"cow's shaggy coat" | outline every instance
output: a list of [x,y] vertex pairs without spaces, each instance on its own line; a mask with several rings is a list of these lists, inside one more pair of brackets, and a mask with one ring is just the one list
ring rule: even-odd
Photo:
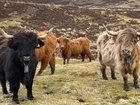
[[13,94],[13,96],[12,100],[15,104],[19,104],[18,93],[20,87],[20,83],[24,84],[26,86],[27,92],[27,97],[29,100],[33,100],[32,88],[34,75],[35,75],[36,68],[38,61],[38,60],[35,53],[35,48],[43,46],[44,44],[39,38],[38,40],[37,34],[36,34],[32,32],[20,32],[16,34],[15,33],[14,37],[7,40],[1,45],[0,52],[0,79],[2,87],[2,90],[4,94],[8,94],[8,93],[6,85],[6,80],[9,80],[10,90]]
[[63,59],[63,64],[65,64],[65,60],[67,59],[67,63],[69,63],[69,60],[71,56],[78,56],[80,53],[82,57],[82,60],[83,62],[86,54],[89,59],[90,62],[92,58],[92,57],[90,49],[90,43],[89,39],[85,36],[86,37],[81,37],[76,39],[72,39],[72,40],[67,38],[63,36],[62,36],[58,38],[57,41],[58,42],[61,53],[61,55]]
[[[131,28],[126,28],[126,29],[119,31],[116,33],[110,32],[107,30],[109,36],[110,34],[113,38],[114,39],[108,38],[104,44],[103,45],[99,42],[103,42],[101,41],[105,39],[104,38],[103,35],[101,35],[103,38],[99,37],[98,41],[97,42],[98,44],[99,58],[101,65],[102,65],[102,61],[106,66],[107,63],[105,62],[109,62],[110,59],[107,56],[106,61],[104,59],[100,59],[100,57],[101,57],[108,53],[109,57],[113,60],[111,64],[107,65],[109,66],[113,64],[115,68],[116,66],[120,71],[124,81],[124,90],[128,91],[129,89],[128,82],[128,78],[127,74],[133,75],[134,81],[133,79],[134,85],[134,86],[137,90],[138,87],[139,89],[138,78],[140,67],[140,47],[139,47],[137,42],[138,42],[140,37],[140,33],[139,33],[135,30]],[[106,79],[106,73],[105,75],[103,71],[103,78]],[[103,52],[101,56],[100,50],[102,50],[104,53]],[[112,46],[110,42],[110,41],[112,42],[113,40]],[[102,45],[103,46],[105,46],[101,48],[103,49],[100,49]],[[114,55],[114,59],[112,59],[113,57]],[[112,50],[109,49],[113,48],[112,49]]]
[[[52,33],[50,33],[47,38],[43,40],[44,44],[44,46],[38,49],[36,49],[36,54],[38,58],[38,59],[41,63],[41,65],[40,69],[37,74],[38,75],[40,75],[43,71],[48,65],[49,63],[51,70],[51,74],[54,74],[55,70],[55,52],[57,44],[57,40],[55,35]],[[47,33],[47,31],[41,31],[43,32],[39,32],[38,35],[43,35]]]
[[115,44],[114,41],[111,36],[109,36],[107,32],[104,32],[98,37],[97,42],[98,57],[101,67],[100,65],[100,69],[102,74],[103,79],[107,80],[108,79],[106,73],[106,66],[109,66],[111,71],[111,75],[112,79],[116,79],[115,72],[114,70],[116,65],[115,60],[115,46],[114,48]]

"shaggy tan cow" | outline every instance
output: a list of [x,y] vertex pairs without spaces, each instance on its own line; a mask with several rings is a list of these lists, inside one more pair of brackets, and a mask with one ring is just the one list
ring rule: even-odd
[[114,70],[116,65],[115,62],[115,51],[114,53],[115,47],[114,48],[115,44],[115,43],[112,36],[108,35],[108,34],[106,31],[104,32],[98,37],[97,42],[97,49],[98,57],[101,67],[100,65],[100,69],[102,74],[103,79],[108,80],[106,73],[106,66],[109,66],[111,71],[111,75],[112,79],[116,79],[115,72]]
[[[103,52],[109,54],[112,59],[113,57],[111,56],[114,56],[112,63],[114,63],[114,67],[116,66],[120,71],[124,81],[124,90],[127,91],[129,90],[128,80],[128,76],[127,74],[133,75],[134,81],[133,79],[134,85],[134,86],[136,89],[139,88],[138,79],[138,75],[140,67],[140,48],[137,43],[139,41],[140,37],[140,33],[135,30],[132,28],[126,28],[126,29],[116,32],[110,31],[106,29],[107,34],[113,36],[113,40],[109,38],[110,39],[106,40],[105,46],[108,46],[108,49]],[[108,43],[111,41],[113,41],[112,49],[111,51]],[[109,60],[109,58],[106,58],[106,60]],[[105,61],[100,61],[101,63]],[[110,50],[110,52],[107,51]]]
[[71,40],[63,36],[62,36],[58,38],[57,41],[58,42],[61,53],[61,55],[63,59],[63,64],[65,64],[65,60],[67,59],[67,63],[69,63],[69,60],[71,56],[78,56],[80,53],[82,57],[82,61],[84,61],[85,55],[87,55],[89,59],[90,62],[92,58],[92,57],[90,49],[90,43],[89,39],[85,36],[86,37],[82,37],[75,39]]
[[[57,40],[55,35],[52,33],[50,33],[46,39],[42,41],[44,42],[44,46],[38,49],[36,49],[36,54],[38,58],[38,59],[41,63],[41,65],[40,69],[37,74],[38,75],[40,75],[43,71],[48,65],[49,63],[51,70],[51,74],[54,74],[55,70],[55,52],[57,44]],[[39,32],[38,35],[40,35],[40,36],[45,34],[48,32],[46,31],[41,31],[43,32]]]

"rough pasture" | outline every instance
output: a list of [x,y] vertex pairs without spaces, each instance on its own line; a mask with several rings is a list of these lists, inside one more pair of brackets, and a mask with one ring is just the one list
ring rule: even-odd
[[[5,0],[0,0],[0,11],[1,9],[0,18],[0,27],[3,27],[8,34],[13,34],[17,30],[24,28],[29,28],[40,31],[48,29],[55,24],[62,26],[53,32],[58,33],[57,36],[64,34],[70,37],[72,35],[75,37],[84,36],[83,33],[86,34],[89,39],[91,39],[91,43],[92,53],[95,59],[96,59],[96,46],[95,42],[100,32],[105,31],[101,23],[107,24],[108,29],[115,30],[113,31],[123,28],[131,26],[137,30],[139,30],[139,22],[140,24],[139,15],[139,8],[127,8],[128,7],[134,7],[136,2],[138,6],[138,0],[134,2],[128,3],[132,5],[122,6],[126,8],[116,8],[112,2],[112,5],[108,5],[109,8],[103,7],[98,8],[97,5],[94,9],[91,5],[89,10],[86,6],[86,8],[79,8],[75,6],[65,6],[50,4],[46,4],[40,5],[42,4],[24,3],[15,3],[15,0],[10,0],[11,2],[5,2]],[[54,75],[48,75],[51,71],[47,68],[40,77],[35,76],[34,82],[34,86],[33,90],[35,99],[34,101],[29,101],[24,97],[26,97],[25,90],[24,86],[21,85],[21,89],[19,93],[19,100],[22,105],[43,105],[47,103],[47,105],[62,105],[66,104],[68,105],[72,104],[77,105],[85,104],[106,105],[104,104],[111,105],[139,105],[140,101],[140,95],[139,90],[136,90],[132,87],[130,87],[131,91],[127,92],[123,91],[122,87],[123,83],[122,78],[118,70],[116,70],[116,74],[117,80],[115,81],[111,79],[110,74],[110,70],[107,70],[108,82],[102,79],[97,60],[93,60],[92,62],[88,62],[81,63],[80,59],[76,60],[72,59],[72,64],[66,65],[62,65],[62,59],[58,58],[56,60],[56,71]],[[0,92],[0,104],[11,104],[11,93],[2,97],[2,92]],[[129,81],[133,81],[130,76]]]

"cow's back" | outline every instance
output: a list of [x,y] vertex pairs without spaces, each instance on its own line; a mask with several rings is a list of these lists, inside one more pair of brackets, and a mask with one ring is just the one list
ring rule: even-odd
[[90,49],[90,42],[88,38],[86,37],[81,37],[77,39],[73,39],[71,42],[71,45],[72,49],[71,47],[72,55],[78,55],[85,52],[85,51]]
[[57,45],[57,41],[56,38],[52,32],[44,41],[43,39],[44,45],[44,46],[38,49],[36,49],[36,54],[39,60],[39,61],[43,59],[45,55],[46,56],[52,56],[52,55],[55,51]]

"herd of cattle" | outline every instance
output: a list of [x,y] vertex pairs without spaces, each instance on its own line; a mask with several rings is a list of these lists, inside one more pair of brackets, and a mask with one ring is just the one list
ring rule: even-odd
[[[90,46],[90,40],[86,36],[75,39],[70,39],[64,36],[58,37],[57,39],[52,30],[58,26],[54,26],[48,31],[44,31],[36,33],[35,32],[27,31],[19,32],[12,35],[7,34],[3,29],[0,29],[0,34],[4,37],[0,37],[0,74],[0,78],[3,94],[8,94],[6,84],[6,80],[10,81],[9,82],[10,92],[12,92],[13,96],[12,100],[15,104],[19,104],[18,94],[19,88],[21,83],[26,86],[27,92],[27,97],[30,101],[34,99],[32,91],[33,80],[36,72],[36,68],[39,60],[41,62],[41,66],[39,71],[38,71],[37,75],[40,75],[43,71],[49,64],[51,69],[51,74],[54,74],[55,70],[55,53],[57,45],[59,45],[59,49],[61,56],[63,59],[63,64],[69,63],[70,57],[75,56],[81,55],[83,62],[86,55],[91,63],[92,58]],[[100,65],[100,69],[102,73],[102,78],[106,80],[108,79],[106,73],[106,66],[110,66],[111,74],[112,79],[117,79],[115,75],[115,68],[119,69],[123,78],[124,82],[124,90],[127,91],[129,90],[128,80],[127,73],[132,74],[134,79],[134,87],[139,89],[138,80],[140,65],[140,48],[137,43],[140,39],[140,33],[135,30],[136,29],[130,28],[126,28],[122,30],[116,32],[110,31],[104,26],[106,30],[98,37],[97,42],[97,49],[98,57]]]

